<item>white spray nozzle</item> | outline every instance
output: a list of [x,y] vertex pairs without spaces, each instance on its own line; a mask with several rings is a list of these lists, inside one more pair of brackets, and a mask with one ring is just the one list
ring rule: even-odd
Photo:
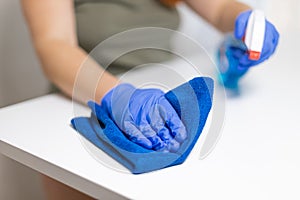
[[254,60],[258,60],[262,51],[264,41],[265,33],[265,29],[266,23],[265,16],[263,12],[264,11],[257,10],[253,10],[249,18],[248,22],[244,39],[244,41],[248,49],[249,57],[249,59]]

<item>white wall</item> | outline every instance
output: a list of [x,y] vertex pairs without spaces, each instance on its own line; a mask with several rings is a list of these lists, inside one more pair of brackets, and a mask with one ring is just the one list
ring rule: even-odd
[[[41,95],[47,93],[48,89],[48,83],[42,74],[31,44],[26,26],[21,13],[19,2],[18,0],[0,0],[0,107],[1,107]],[[39,182],[39,178],[36,172],[3,156],[0,153],[0,200],[7,200],[32,199],[43,199],[42,189]]]
[[43,75],[42,74],[31,44],[26,26],[21,13],[20,5],[18,0],[1,0],[0,3],[0,93],[0,107],[6,105],[44,94],[47,92],[48,84]]

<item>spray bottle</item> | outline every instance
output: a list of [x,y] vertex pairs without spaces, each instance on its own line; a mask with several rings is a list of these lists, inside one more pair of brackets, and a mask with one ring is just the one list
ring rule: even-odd
[[233,51],[230,49],[238,48],[248,53],[248,58],[251,60],[259,60],[262,50],[264,41],[265,33],[265,17],[263,12],[259,10],[254,10],[249,17],[244,38],[241,40],[236,39],[232,34],[226,35],[224,40],[219,49],[217,55],[217,64],[220,72],[219,77],[220,81],[226,88],[231,89],[238,89],[238,85],[239,79],[245,75],[249,68],[244,68],[239,66],[239,62],[237,58],[233,55]]

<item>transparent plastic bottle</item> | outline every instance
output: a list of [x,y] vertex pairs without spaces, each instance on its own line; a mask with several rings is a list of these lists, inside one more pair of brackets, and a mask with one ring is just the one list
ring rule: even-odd
[[220,46],[217,53],[217,64],[219,71],[219,82],[224,85],[225,88],[232,89],[238,89],[238,83],[240,79],[240,78],[244,76],[248,70],[248,68],[243,68],[238,66],[239,62],[237,52],[240,54],[246,52],[247,48],[243,41],[237,39],[231,34],[229,34],[225,36],[223,41]]

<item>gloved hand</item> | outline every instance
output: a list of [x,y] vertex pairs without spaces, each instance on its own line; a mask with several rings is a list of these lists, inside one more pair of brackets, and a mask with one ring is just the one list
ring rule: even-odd
[[[248,57],[246,45],[243,46],[245,47],[237,48],[232,48],[233,54],[238,60],[239,58],[239,67],[244,68],[248,68],[257,64],[261,63],[269,58],[274,52],[277,46],[279,38],[279,34],[273,24],[271,24],[267,19],[266,21],[265,38],[262,51],[261,56],[259,60],[250,60]],[[250,15],[252,11],[250,10],[248,11],[242,12],[237,18],[235,22],[235,29],[234,34],[236,38],[242,40],[245,34],[248,20]]]
[[179,149],[180,145],[187,137],[187,133],[185,127],[174,109],[164,96],[164,93],[158,89],[137,89],[133,86],[129,84],[120,84],[107,93],[102,100],[102,107],[106,110],[117,125],[130,140],[148,149],[159,150],[157,151],[175,152]]

